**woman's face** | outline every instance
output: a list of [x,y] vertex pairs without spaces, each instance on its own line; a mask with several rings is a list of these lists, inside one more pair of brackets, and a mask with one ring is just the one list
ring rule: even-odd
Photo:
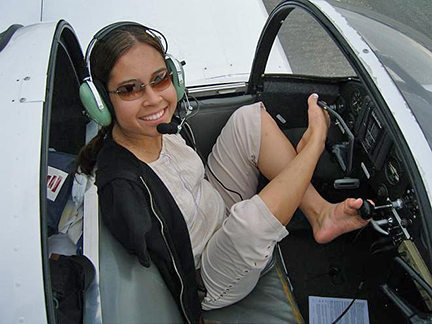
[[112,69],[108,86],[108,91],[115,91],[125,85],[129,86],[135,82],[139,84],[145,84],[144,93],[140,98],[130,101],[125,101],[117,94],[110,94],[110,98],[113,104],[117,122],[122,131],[126,135],[136,137],[141,135],[153,137],[160,136],[156,128],[158,124],[170,122],[175,110],[177,103],[177,98],[176,93],[171,81],[168,87],[160,91],[156,90],[148,84],[153,81],[157,82],[160,78],[161,72],[166,71],[166,64],[161,54],[153,47],[145,43],[139,43],[135,45],[118,60]]

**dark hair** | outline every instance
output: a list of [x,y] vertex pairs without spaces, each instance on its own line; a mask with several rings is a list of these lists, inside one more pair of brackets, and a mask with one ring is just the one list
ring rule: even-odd
[[[130,25],[125,25],[117,28],[112,31],[102,39],[97,41],[91,53],[90,59],[91,71],[93,79],[96,80],[106,89],[111,75],[111,72],[116,62],[135,45],[138,43],[146,43],[153,47],[164,56],[164,49],[159,41],[147,32],[145,27]],[[104,140],[107,134],[111,132],[115,122],[115,116],[113,116],[113,121],[110,125],[102,127],[96,136],[85,146],[81,150],[78,155],[76,163],[76,170],[81,166],[81,173],[90,174],[96,163],[97,156],[104,144]]]

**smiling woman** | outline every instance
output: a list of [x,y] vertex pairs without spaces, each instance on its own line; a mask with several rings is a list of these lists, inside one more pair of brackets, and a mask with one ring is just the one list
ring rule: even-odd
[[[317,105],[318,95],[313,94],[308,97],[309,126],[296,151],[260,102],[238,108],[223,128],[209,157],[205,170],[201,159],[179,134],[162,134],[159,125],[171,122],[178,102],[183,98],[178,95],[176,79],[171,79],[170,60],[152,29],[134,23],[125,22],[106,27],[95,36],[96,42],[91,42],[87,55],[89,76],[83,86],[91,88],[93,83],[98,91],[93,97],[102,97],[112,116],[112,124],[106,126],[81,152],[78,164],[89,166],[96,164],[96,182],[103,222],[126,249],[137,256],[140,263],[147,267],[154,262],[171,291],[186,321],[197,321],[201,316],[201,309],[208,311],[229,306],[245,298],[253,290],[265,268],[272,265],[271,258],[277,243],[288,234],[285,227],[290,221],[295,210],[300,206],[311,224],[316,241],[325,243],[344,233],[363,227],[368,223],[359,217],[357,211],[363,203],[361,199],[347,199],[342,203],[330,204],[319,195],[310,183],[312,173],[323,149],[328,125],[328,115]],[[196,273],[200,273],[205,293],[198,301]],[[259,171],[270,181],[257,195]],[[88,110],[89,102],[87,96],[82,100]],[[280,159],[273,159],[277,151]]]
[[[123,54],[115,64],[111,72],[107,87],[109,89],[118,89],[123,87],[131,81],[144,85],[143,81],[150,86],[144,87],[140,86],[138,92],[134,91],[128,95],[110,92],[110,98],[113,107],[116,122],[113,131],[113,137],[128,146],[138,157],[146,162],[151,162],[158,158],[162,143],[160,134],[157,130],[157,125],[170,122],[176,108],[178,99],[163,57],[155,48],[145,43],[139,43]],[[161,77],[161,72],[166,81],[156,83]],[[146,152],[136,150],[137,146],[143,148]]]

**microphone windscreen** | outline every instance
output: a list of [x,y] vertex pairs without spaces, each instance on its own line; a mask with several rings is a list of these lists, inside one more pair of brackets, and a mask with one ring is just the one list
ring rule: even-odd
[[172,122],[170,123],[162,123],[158,125],[157,126],[157,131],[161,134],[176,134],[178,130],[177,124]]

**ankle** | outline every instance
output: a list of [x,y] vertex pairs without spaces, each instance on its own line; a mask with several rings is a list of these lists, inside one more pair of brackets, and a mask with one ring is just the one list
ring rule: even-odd
[[316,242],[320,244],[324,244],[329,242],[333,239],[332,234],[329,230],[328,226],[331,222],[332,214],[336,206],[337,205],[326,202],[326,203],[321,209],[319,213],[317,213],[313,227],[313,231]]

